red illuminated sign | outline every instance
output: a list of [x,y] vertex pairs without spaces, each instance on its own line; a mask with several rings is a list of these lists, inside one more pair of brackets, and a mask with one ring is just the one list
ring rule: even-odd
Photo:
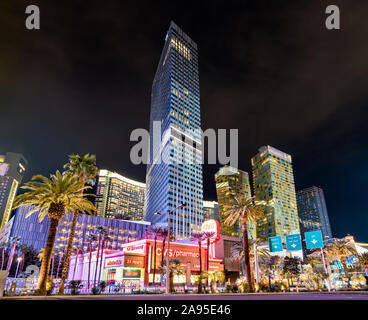
[[217,241],[220,237],[220,222],[214,219],[210,219],[208,220],[207,220],[202,223],[201,230],[203,232],[214,232],[214,236],[212,239],[212,241]]

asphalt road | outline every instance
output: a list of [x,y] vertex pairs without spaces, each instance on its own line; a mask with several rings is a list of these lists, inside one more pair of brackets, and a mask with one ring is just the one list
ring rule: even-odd
[[69,296],[55,296],[39,297],[33,296],[11,297],[4,297],[0,299],[7,300],[76,300],[368,300],[368,292],[340,292],[336,293],[270,293],[248,294],[209,294],[203,295],[189,294],[183,295],[177,294],[168,296],[162,295],[107,295],[95,296],[91,295]]

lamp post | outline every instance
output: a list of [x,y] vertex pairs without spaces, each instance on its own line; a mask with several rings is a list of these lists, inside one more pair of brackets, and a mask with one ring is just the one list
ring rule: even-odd
[[15,278],[17,278],[19,267],[21,260],[22,262],[22,257],[18,257],[17,260],[17,266],[15,276]]
[[169,257],[170,239],[170,214],[175,212],[180,208],[182,208],[186,206],[187,205],[183,203],[173,210],[170,210],[165,213],[157,212],[153,214],[158,215],[160,215],[167,214],[168,218],[168,235],[167,246],[166,265],[166,294],[167,296],[170,292],[169,273]]

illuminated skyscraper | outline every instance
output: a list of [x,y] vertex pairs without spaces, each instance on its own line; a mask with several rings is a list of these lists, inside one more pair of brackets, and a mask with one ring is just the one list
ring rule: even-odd
[[[156,212],[165,212],[173,210],[185,202],[185,207],[174,212],[171,216],[171,230],[177,239],[190,237],[192,231],[199,231],[203,217],[202,154],[200,149],[201,143],[201,132],[198,61],[197,44],[185,34],[175,23],[171,22],[170,27],[167,33],[164,46],[154,79],[152,88],[151,101],[150,128],[150,162],[147,166],[146,183],[147,184],[145,210],[145,219],[153,223],[167,224],[167,215],[155,215]],[[154,140],[158,137],[154,134],[157,130],[161,139],[160,145],[155,145]]]
[[[251,192],[249,180],[249,176],[247,172],[228,166],[224,166],[215,174],[216,188],[218,203],[220,220],[220,224],[221,234],[224,235],[234,237],[238,237],[241,235],[241,231],[238,222],[232,226],[225,224],[226,217],[224,214],[224,206],[230,204],[230,191],[236,194],[237,197],[242,198],[251,198]],[[248,236],[253,237],[254,230],[253,225],[249,223],[248,226]]]
[[324,237],[332,238],[332,234],[326,205],[324,196],[323,189],[319,188],[315,186],[313,186],[296,192],[297,200],[297,204],[300,226],[302,233],[319,229],[321,230]]
[[27,166],[27,162],[23,155],[9,152],[4,155],[0,155],[0,230],[6,225],[10,218],[12,207],[13,202]]
[[259,237],[264,236],[269,237],[278,235],[283,236],[296,233],[299,233],[299,226],[293,173],[291,156],[270,146],[264,146],[259,149],[259,153],[251,159],[252,165],[254,191],[255,201],[265,201],[266,206],[265,213],[266,217],[257,223],[257,233]]
[[106,170],[99,170],[95,204],[97,211],[97,215],[102,217],[111,218],[115,218],[127,220],[135,220],[133,221],[143,220],[144,208],[145,184],[125,177],[117,173]]

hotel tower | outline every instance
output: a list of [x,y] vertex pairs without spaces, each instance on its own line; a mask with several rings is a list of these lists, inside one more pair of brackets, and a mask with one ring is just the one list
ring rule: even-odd
[[[197,46],[175,23],[171,22],[170,27],[167,33],[164,46],[154,79],[152,87],[150,122],[150,161],[147,166],[146,179],[145,219],[153,223],[167,224],[167,214],[155,215],[156,212],[164,213],[171,211],[170,218],[171,230],[176,239],[184,239],[190,237],[192,232],[198,231],[203,220],[203,191],[202,172],[201,133],[198,61]],[[174,210],[184,202],[186,207]],[[160,142],[157,145],[157,135]]]
[[254,191],[255,200],[264,202],[266,207],[265,212],[265,218],[257,223],[257,233],[259,237],[285,236],[286,235],[299,233],[299,225],[296,198],[291,156],[270,146],[264,146],[259,149],[259,153],[251,159],[252,164]]

